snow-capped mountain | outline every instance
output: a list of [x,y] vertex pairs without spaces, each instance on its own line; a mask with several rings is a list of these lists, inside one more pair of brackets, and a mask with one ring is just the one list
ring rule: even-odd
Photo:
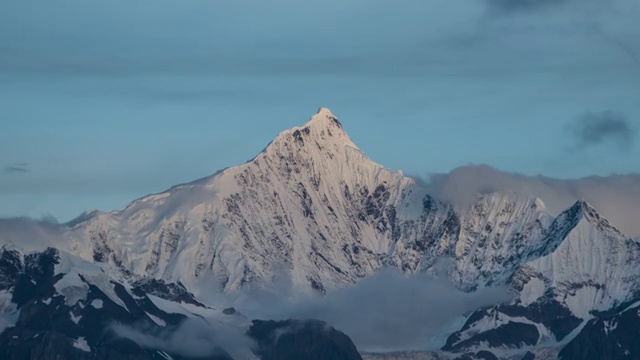
[[436,256],[451,250],[460,223],[451,208],[433,199],[399,171],[391,171],[371,161],[350,141],[341,124],[329,110],[322,108],[306,125],[283,132],[252,160],[243,165],[226,169],[212,176],[134,201],[124,211],[108,213],[96,212],[64,233],[67,250],[84,258],[119,265],[135,274],[182,282],[189,287],[197,283],[200,277],[214,276],[222,281],[226,290],[233,290],[262,279],[269,279],[282,268],[289,272],[294,285],[323,290],[328,286],[343,286],[371,273],[390,262],[410,271],[427,268]]
[[[6,265],[0,276],[3,286],[0,303],[9,335],[25,329],[12,315],[31,305],[15,300],[21,274],[28,274],[39,288],[38,281],[26,259],[54,247],[58,265],[47,273],[46,298],[31,292],[26,298],[44,304],[47,300],[68,307],[71,322],[84,314],[99,292],[100,300],[135,315],[124,323],[144,321],[160,324],[173,321],[152,306],[160,307],[153,299],[164,296],[171,302],[212,310],[197,300],[199,294],[212,291],[200,284],[219,282],[226,293],[271,281],[277,274],[286,273],[295,288],[323,293],[337,287],[348,286],[386,266],[395,266],[408,274],[418,272],[443,272],[462,290],[471,291],[494,285],[507,286],[514,300],[469,314],[463,327],[449,336],[442,357],[462,355],[472,358],[482,354],[510,358],[554,353],[599,323],[597,319],[611,309],[616,309],[638,298],[640,244],[623,234],[582,199],[561,213],[547,211],[544,199],[497,192],[478,193],[467,207],[455,206],[432,196],[427,188],[398,171],[391,171],[367,158],[351,141],[339,120],[324,107],[305,125],[282,132],[262,152],[249,162],[132,202],[124,210],[107,213],[97,211],[62,226],[30,226],[29,222],[7,226],[0,223],[0,245],[4,245],[3,263],[20,265]],[[98,340],[84,335],[89,348]],[[0,351],[4,343],[8,335],[0,337]]]

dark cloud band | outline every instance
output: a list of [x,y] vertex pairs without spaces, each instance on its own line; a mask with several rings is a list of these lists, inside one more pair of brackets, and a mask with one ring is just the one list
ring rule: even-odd
[[573,0],[486,0],[489,6],[495,10],[510,13],[534,11],[545,9],[566,4]]
[[7,166],[2,169],[2,174],[9,174],[26,173],[30,172],[29,167],[28,169],[27,164],[23,163],[15,163],[17,164],[12,164]]

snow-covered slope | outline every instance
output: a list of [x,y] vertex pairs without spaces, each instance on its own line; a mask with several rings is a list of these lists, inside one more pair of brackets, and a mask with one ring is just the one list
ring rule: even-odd
[[462,225],[455,252],[458,272],[454,274],[462,285],[467,288],[505,282],[520,263],[534,254],[544,245],[544,236],[554,218],[546,212],[545,206],[540,199],[535,198],[520,200],[511,198],[504,194],[495,193],[478,197],[467,213],[462,216]]
[[556,299],[567,305],[573,314],[580,318],[589,318],[591,310],[603,311],[619,305],[633,296],[640,283],[640,267],[638,263],[640,256],[640,244],[625,236],[612,226],[584,201],[580,201],[561,216],[564,226],[569,227],[573,225],[567,234],[563,236],[566,228],[561,229],[562,234],[548,244],[543,256],[523,264],[520,268],[514,283],[530,290],[526,294],[522,294],[521,300],[526,304],[537,300],[536,296],[541,296],[548,292],[552,292]]

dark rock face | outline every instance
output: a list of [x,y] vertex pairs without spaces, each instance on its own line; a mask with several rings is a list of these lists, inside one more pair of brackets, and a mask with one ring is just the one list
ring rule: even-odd
[[472,338],[460,341],[458,337],[453,336],[449,338],[443,350],[457,352],[485,342],[492,347],[497,347],[504,346],[516,348],[525,345],[535,345],[540,337],[537,329],[534,325],[515,322],[509,322],[496,328],[482,332]]
[[580,325],[581,320],[574,316],[567,308],[556,301],[551,299],[542,299],[526,307],[514,305],[503,305],[498,307],[501,312],[512,317],[524,317],[532,321],[545,325],[555,336],[557,340],[562,340],[576,328]]
[[[443,350],[460,352],[471,348],[484,342],[492,347],[505,347],[516,348],[526,345],[532,346],[537,344],[540,336],[537,329],[534,325],[514,321],[498,327],[477,333],[473,331],[474,325],[484,320],[493,319],[499,316],[507,318],[523,318],[535,323],[541,324],[550,330],[558,341],[563,339],[581,324],[581,320],[577,318],[563,305],[547,296],[526,307],[518,304],[505,304],[475,311],[469,318],[460,331],[454,333],[449,337]],[[466,334],[471,334],[471,336],[462,341]]]
[[527,352],[521,360],[535,360],[536,356],[531,352]]
[[6,250],[2,250],[0,256],[0,290],[4,290],[10,288],[18,279],[18,277],[21,272],[23,268],[22,258],[17,251]]
[[323,322],[314,320],[304,321],[291,320],[278,322],[256,320],[247,334],[258,342],[259,348],[256,352],[262,360],[324,360],[328,359],[337,360],[362,360],[361,356],[349,337]]
[[492,353],[488,351],[480,351],[476,353],[467,353],[455,359],[457,360],[499,360],[499,358],[497,357]]
[[640,353],[640,318],[639,314],[640,306],[635,306],[613,315],[608,315],[589,321],[577,337],[564,347],[560,353],[560,358],[564,360],[581,359],[597,359],[606,360],[629,359],[640,359]]
[[[52,248],[48,248],[44,252],[28,254],[22,260],[17,252],[3,250],[3,258],[10,257],[16,261],[12,265],[16,265],[5,268],[10,272],[2,274],[5,279],[14,279],[13,283],[7,282],[7,288],[14,287],[12,302],[21,306],[34,297],[41,297],[53,292],[53,285],[57,279],[54,279],[54,271],[55,265],[59,263],[58,251]],[[8,252],[12,254],[7,256]]]
[[[23,360],[34,359],[48,360],[71,359],[101,359],[132,360],[163,359],[160,355],[154,352],[144,350],[132,341],[124,340],[114,341],[108,346],[102,346],[97,348],[91,352],[85,352],[73,346],[74,342],[68,336],[56,331],[52,331],[34,332],[24,331],[17,335],[13,335],[8,339],[4,335],[0,341],[0,355],[3,359],[12,360]],[[11,331],[12,334],[17,332]]]
[[137,295],[143,295],[145,294],[154,295],[167,300],[192,304],[198,306],[205,306],[197,301],[193,295],[187,291],[185,287],[180,283],[166,283],[165,281],[157,279],[145,279],[135,282],[133,292]]

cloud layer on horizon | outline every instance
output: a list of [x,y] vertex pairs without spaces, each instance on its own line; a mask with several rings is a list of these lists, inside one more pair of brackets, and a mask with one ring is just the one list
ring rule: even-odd
[[640,173],[603,176],[593,176],[576,179],[558,179],[542,176],[532,176],[502,171],[486,165],[471,165],[458,168],[448,174],[438,174],[421,181],[431,194],[454,205],[460,211],[465,212],[477,196],[496,192],[510,194],[515,199],[538,197],[544,202],[548,211],[555,216],[568,208],[578,200],[586,200],[603,216],[626,235],[636,237],[640,237],[640,224],[637,220],[640,209]]

